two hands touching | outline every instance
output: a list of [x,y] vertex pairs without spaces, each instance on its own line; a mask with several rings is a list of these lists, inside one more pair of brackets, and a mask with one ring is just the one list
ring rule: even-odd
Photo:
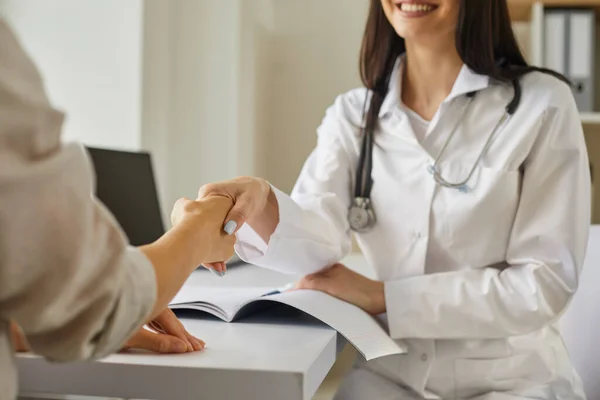
[[[178,225],[187,217],[185,210],[191,208],[203,208],[204,202],[211,201],[220,202],[229,206],[224,216],[221,209],[207,218],[212,218],[223,228],[220,236],[221,242],[214,244],[216,254],[201,263],[205,268],[214,270],[222,276],[227,271],[225,262],[233,253],[233,246],[235,242],[235,233],[247,222],[254,226],[262,224],[258,220],[262,218],[269,206],[268,201],[277,205],[276,200],[271,192],[271,188],[268,182],[260,178],[246,177],[240,177],[232,180],[204,185],[199,189],[197,200],[193,201],[185,198],[178,200],[174,208],[170,219],[174,227]],[[225,257],[219,257],[220,251],[224,251]],[[276,226],[276,222],[268,235],[273,232]],[[221,250],[218,246],[224,246]],[[213,245],[209,245],[212,250]]]
[[[242,177],[228,182],[206,185],[199,189],[197,200],[181,198],[175,204],[171,214],[171,222],[173,227],[170,232],[154,244],[142,249],[152,261],[155,253],[153,246],[173,247],[171,251],[165,253],[172,259],[179,243],[192,243],[191,252],[186,245],[180,254],[191,257],[194,261],[181,260],[182,265],[192,265],[194,269],[200,265],[218,272],[222,277],[226,270],[226,261],[234,254],[235,234],[244,223],[248,222],[248,216],[258,216],[265,207],[270,187],[266,181],[259,179]],[[125,344],[124,349],[139,349],[162,353],[182,353],[204,350],[205,343],[188,332],[170,309],[165,308]],[[161,277],[157,274],[160,294]],[[160,254],[154,258],[160,260]]]
[[[228,181],[207,185],[201,188],[199,192],[200,197],[209,196],[221,196],[229,199],[235,204],[226,218],[225,229],[234,234],[244,223],[249,223],[267,244],[279,222],[279,213],[277,200],[268,182],[258,178],[244,177]],[[306,276],[296,283],[292,290],[318,290],[357,306],[367,312],[374,315],[384,313],[386,309],[384,290],[384,283],[366,278],[341,264],[335,264],[316,273]],[[220,268],[221,264],[207,264],[207,268]]]
[[[171,216],[172,228],[155,242],[139,248],[151,262],[156,276],[157,292],[155,304],[147,323],[141,328],[123,345],[122,350],[138,349],[159,353],[182,353],[200,351],[205,347],[205,343],[189,333],[171,310],[166,307],[191,273],[201,264],[216,266],[224,271],[225,263],[234,253],[235,235],[224,231],[224,221],[234,204],[230,197],[206,194],[196,200],[180,199],[175,203]],[[14,349],[19,352],[31,351],[26,338],[17,323],[13,322],[10,328]]]
[[[203,208],[203,202],[213,201],[224,206],[212,215],[206,217],[207,224],[212,217],[214,223],[221,231],[220,240],[211,245],[218,253],[201,261],[205,267],[223,273],[226,269],[225,262],[233,252],[235,241],[235,234],[246,222],[268,243],[279,222],[279,212],[277,199],[268,182],[259,178],[241,177],[232,180],[205,185],[198,191],[198,200],[180,199],[173,210],[172,219],[173,226],[178,226],[187,216],[185,209]],[[292,290],[318,290],[355,305],[373,315],[384,313],[386,309],[383,283],[369,279],[353,271],[341,264],[336,264],[317,273],[309,275],[298,281]]]
[[[176,202],[171,215],[172,229],[155,242],[140,248],[154,266],[157,283],[157,298],[148,323],[129,339],[122,350],[138,349],[161,353],[183,353],[203,350],[205,343],[191,335],[167,306],[191,273],[200,265],[216,271],[222,276],[226,270],[226,261],[234,254],[235,234],[246,222],[268,243],[279,222],[278,203],[269,183],[259,178],[242,177],[228,181],[206,185],[200,189],[196,200],[182,198]],[[386,309],[383,283],[369,279],[340,264],[337,264],[299,280],[292,290],[318,290],[357,306],[373,315],[383,313]],[[27,343],[16,324],[12,324],[11,330],[16,351],[28,351]]]

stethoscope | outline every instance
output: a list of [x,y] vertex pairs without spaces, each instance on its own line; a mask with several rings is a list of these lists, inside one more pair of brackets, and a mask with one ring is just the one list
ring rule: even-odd
[[[372,169],[373,137],[375,133],[364,131],[358,168],[355,179],[354,196],[348,215],[348,220],[352,230],[359,233],[368,232],[376,223],[376,215],[372,204],[371,195],[373,180],[371,175]],[[457,130],[459,125],[463,118],[459,118],[451,133],[432,164],[428,169],[436,183],[445,187],[458,190],[464,193],[469,191],[467,184],[471,179],[477,168],[483,156],[487,151],[500,128],[504,126],[517,110],[521,100],[521,84],[516,78],[512,82],[514,90],[514,96],[505,108],[505,112],[499,120],[490,134],[481,150],[470,171],[464,179],[454,182],[447,181],[439,172],[439,164],[442,157]],[[462,113],[466,114],[477,92],[469,92],[466,97],[470,100]]]

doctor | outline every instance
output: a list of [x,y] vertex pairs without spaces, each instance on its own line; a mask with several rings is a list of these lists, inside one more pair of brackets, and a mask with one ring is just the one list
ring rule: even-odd
[[[338,97],[318,129],[318,144],[306,162],[290,198],[261,179],[243,178],[202,187],[199,196],[227,195],[237,203],[226,222],[226,230],[238,232],[237,252],[243,259],[274,270],[308,274],[297,287],[320,290],[360,306],[372,314],[381,315],[394,339],[407,339],[409,354],[357,365],[343,383],[337,399],[467,399],[494,400],[525,399],[584,399],[582,388],[556,324],[577,289],[590,223],[590,177],[582,127],[570,88],[558,74],[528,66],[520,52],[511,29],[506,0],[371,0],[361,57],[361,75],[366,89],[355,89]],[[336,263],[350,251],[352,229],[378,280],[369,280]]]

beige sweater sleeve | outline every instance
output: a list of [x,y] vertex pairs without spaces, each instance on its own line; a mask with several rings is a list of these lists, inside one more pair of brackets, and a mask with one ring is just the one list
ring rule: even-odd
[[157,293],[153,267],[141,252],[127,246],[126,239],[110,213],[92,197],[93,187],[91,164],[82,146],[61,144],[60,137],[63,115],[51,107],[45,94],[41,77],[4,21],[0,17],[0,320],[14,320],[21,326],[34,351],[53,360],[62,361],[100,357],[117,350],[127,338],[139,328],[152,309]]

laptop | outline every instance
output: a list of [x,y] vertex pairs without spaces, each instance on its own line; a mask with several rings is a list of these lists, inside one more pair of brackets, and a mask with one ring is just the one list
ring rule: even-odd
[[[114,216],[125,233],[131,245],[140,246],[154,242],[164,234],[165,230],[153,168],[151,154],[144,152],[133,152],[87,147],[95,170],[96,178],[96,196],[109,210]],[[228,267],[240,264],[240,259],[236,256],[228,261]]]

